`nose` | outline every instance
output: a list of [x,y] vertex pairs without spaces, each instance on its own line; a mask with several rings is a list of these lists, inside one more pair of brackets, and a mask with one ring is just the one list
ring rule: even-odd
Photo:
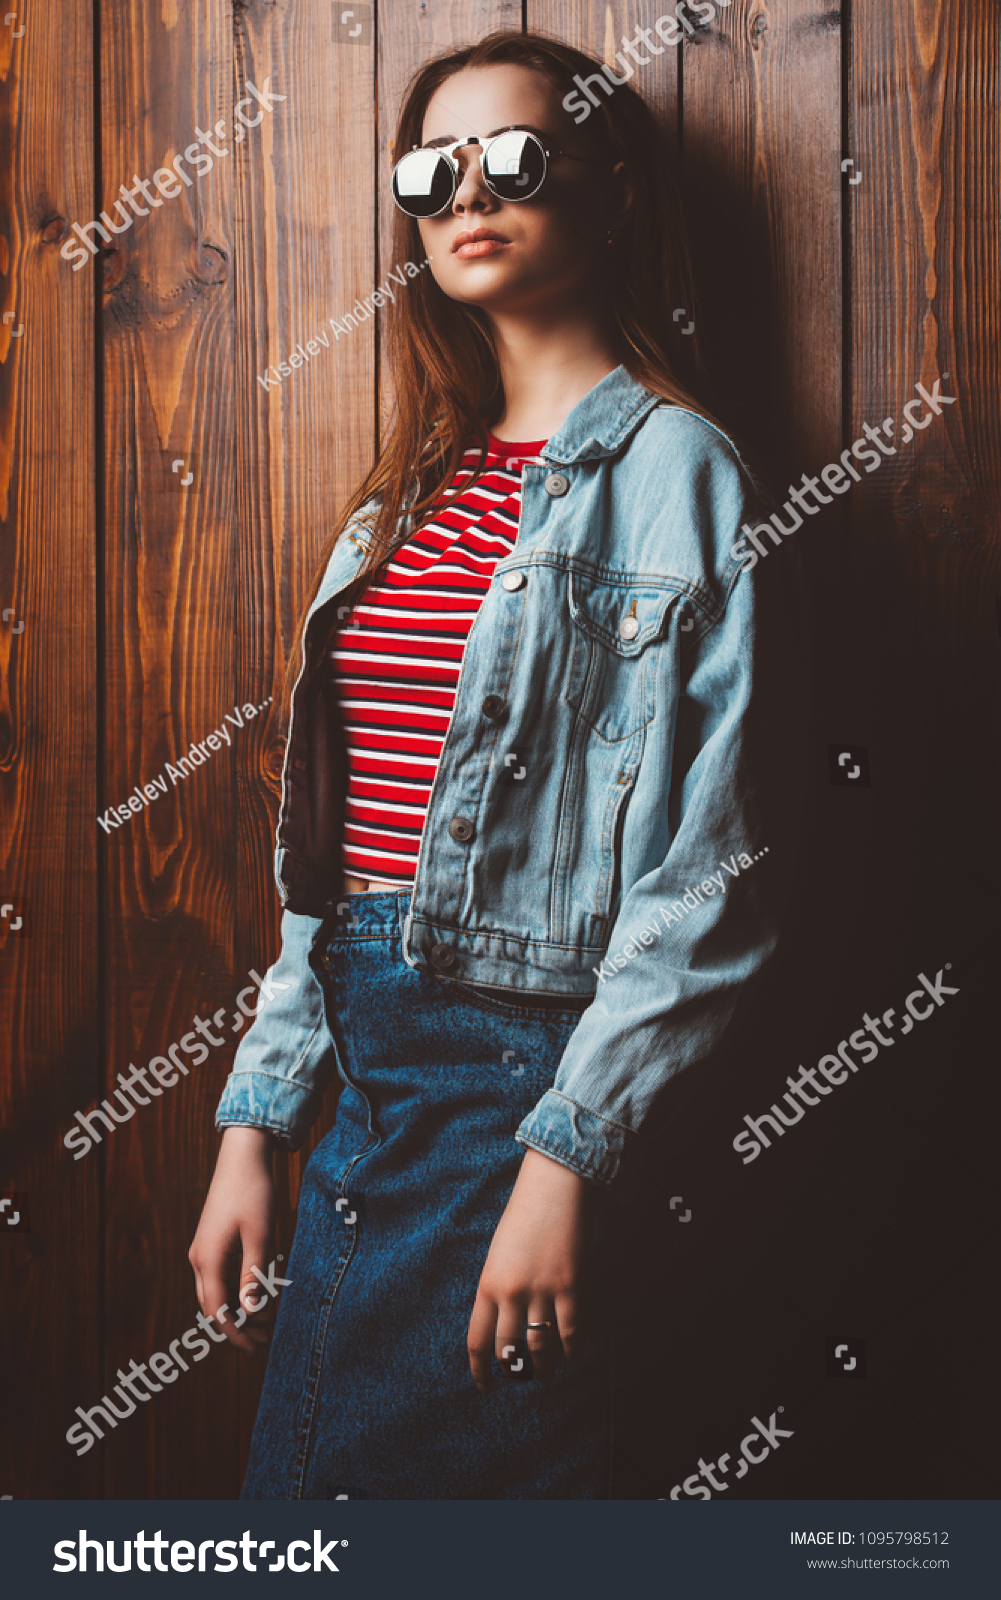
[[455,153],[460,165],[460,179],[452,207],[453,213],[458,214],[467,211],[485,211],[497,208],[497,201],[483,181],[481,161],[482,151],[478,145],[471,145]]

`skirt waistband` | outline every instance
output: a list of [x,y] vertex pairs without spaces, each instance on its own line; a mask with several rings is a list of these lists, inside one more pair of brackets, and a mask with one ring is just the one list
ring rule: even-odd
[[411,891],[387,889],[343,894],[336,904],[336,914],[325,924],[321,938],[323,945],[344,940],[402,937],[404,921],[411,904]]

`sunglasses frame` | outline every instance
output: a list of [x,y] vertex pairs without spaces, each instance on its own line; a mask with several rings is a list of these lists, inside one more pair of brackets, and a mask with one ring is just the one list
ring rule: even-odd
[[[442,215],[452,205],[461,183],[461,172],[452,152],[474,144],[480,149],[481,178],[493,196],[505,203],[519,203],[533,198],[540,193],[548,177],[551,156],[560,156],[594,165],[604,165],[599,160],[574,155],[555,146],[549,146],[534,130],[518,125],[510,125],[485,138],[473,133],[447,146],[423,146],[415,144],[394,166],[390,182],[392,198],[398,209],[412,220],[422,221]],[[541,150],[543,159],[543,172],[540,181],[530,194],[518,196],[504,196],[497,193],[484,169],[484,162],[489,146],[508,132],[520,132],[534,140]],[[433,150],[435,154],[443,156],[451,169],[452,193],[438,211],[422,216],[416,216],[402,205],[396,195],[394,182],[397,171],[408,156],[420,150]]]

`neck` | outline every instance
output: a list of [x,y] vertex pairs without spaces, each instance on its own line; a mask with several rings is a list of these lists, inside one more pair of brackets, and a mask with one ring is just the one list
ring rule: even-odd
[[565,310],[547,309],[543,316],[490,316],[503,389],[504,406],[492,429],[496,436],[517,442],[550,439],[577,403],[620,362],[611,332],[592,312],[568,306]]

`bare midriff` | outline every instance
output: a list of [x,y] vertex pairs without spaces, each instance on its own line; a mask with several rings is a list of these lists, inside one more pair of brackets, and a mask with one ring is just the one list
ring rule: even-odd
[[414,884],[392,884],[363,879],[347,874],[343,874],[343,893],[361,893],[391,890],[406,890],[412,888]]

